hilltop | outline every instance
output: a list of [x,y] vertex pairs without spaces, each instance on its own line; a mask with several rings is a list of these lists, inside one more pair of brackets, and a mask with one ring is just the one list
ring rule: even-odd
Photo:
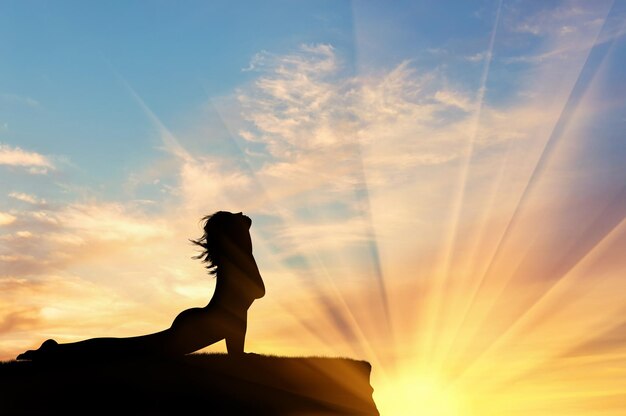
[[224,354],[191,354],[177,359],[116,362],[79,362],[49,365],[31,362],[13,361],[0,363],[0,414],[30,414],[34,413],[91,414],[194,414],[198,413],[220,415],[296,415],[300,414],[333,415],[379,415],[372,397],[373,390],[369,382],[371,367],[368,362],[342,358],[306,357],[283,357],[248,354],[240,358],[234,358]]

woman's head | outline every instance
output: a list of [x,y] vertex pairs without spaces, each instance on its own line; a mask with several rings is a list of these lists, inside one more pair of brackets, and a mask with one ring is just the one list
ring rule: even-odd
[[224,211],[219,211],[211,215],[206,216],[202,219],[204,222],[203,227],[204,233],[199,239],[191,240],[194,244],[201,246],[203,248],[203,252],[194,258],[200,259],[207,264],[206,268],[208,269],[210,274],[216,274],[219,267],[224,258],[236,258],[242,255],[252,255],[252,245],[249,231],[252,222],[250,218],[244,215],[240,212],[235,214]]

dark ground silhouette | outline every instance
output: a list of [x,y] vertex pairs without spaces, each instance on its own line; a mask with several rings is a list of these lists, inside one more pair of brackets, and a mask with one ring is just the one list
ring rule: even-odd
[[186,356],[167,359],[123,360],[99,362],[96,358],[88,362],[52,363],[13,361],[0,364],[0,414],[120,414],[181,415],[192,414],[229,415],[378,415],[369,381],[371,368],[368,362],[339,358],[295,358],[264,356],[249,354],[235,356],[223,354],[191,354]]
[[[59,344],[54,340],[47,340],[37,349],[20,354],[14,362],[0,363],[0,414],[152,414],[273,415],[320,415],[378,415],[369,381],[371,367],[367,362],[334,358],[302,358],[270,357],[244,353],[248,310],[254,301],[265,295],[265,287],[253,255],[250,233],[251,219],[241,213],[235,214],[221,211],[204,218],[204,235],[193,242],[205,250],[197,257],[207,264],[207,270],[217,278],[214,294],[206,307],[185,310],[176,317],[170,328],[156,333],[126,338],[94,338],[72,343]],[[225,339],[228,354],[188,354]]]

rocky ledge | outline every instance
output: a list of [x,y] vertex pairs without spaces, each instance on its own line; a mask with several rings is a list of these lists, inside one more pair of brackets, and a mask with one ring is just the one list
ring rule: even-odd
[[264,356],[251,353],[237,359],[224,354],[192,354],[175,360],[150,360],[126,362],[91,362],[53,364],[13,361],[0,363],[0,414],[149,414],[266,415],[379,415],[372,397],[373,390],[370,384],[371,366],[368,362],[342,358]]

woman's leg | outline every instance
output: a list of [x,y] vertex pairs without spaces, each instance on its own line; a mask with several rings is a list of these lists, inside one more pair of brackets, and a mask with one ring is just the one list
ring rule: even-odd
[[99,360],[130,358],[140,358],[166,354],[166,348],[170,336],[167,330],[156,333],[141,336],[125,338],[94,338],[76,342],[60,344],[53,340],[47,340],[36,350],[30,350],[18,356],[17,360],[46,361]]
[[207,311],[196,308],[183,312],[169,329],[156,333],[141,336],[125,338],[94,338],[72,343],[59,344],[52,340],[45,341],[38,350],[31,350],[19,355],[18,359],[37,361],[87,360],[102,360],[135,358],[139,359],[156,356],[179,356],[196,351],[221,340],[225,338],[229,354],[243,354],[247,322],[246,312],[228,313],[221,311]]

